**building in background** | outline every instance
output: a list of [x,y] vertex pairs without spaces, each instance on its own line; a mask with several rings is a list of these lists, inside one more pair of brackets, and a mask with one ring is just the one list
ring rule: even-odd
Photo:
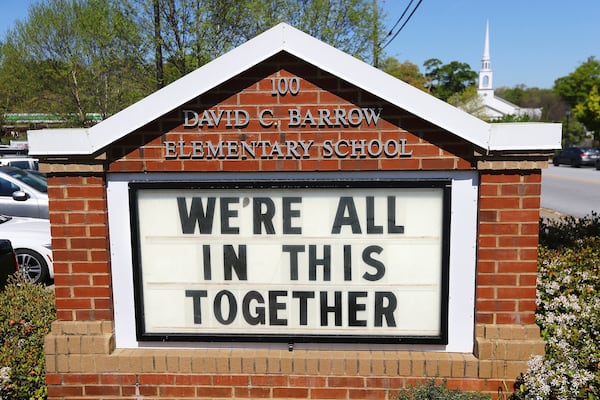
[[489,22],[486,22],[483,57],[482,55],[481,68],[479,72],[478,93],[482,101],[483,109],[482,115],[489,120],[499,119],[510,115],[517,116],[528,116],[533,119],[541,119],[542,108],[522,108],[514,104],[499,97],[495,96],[493,84],[493,73],[491,65],[489,31]]

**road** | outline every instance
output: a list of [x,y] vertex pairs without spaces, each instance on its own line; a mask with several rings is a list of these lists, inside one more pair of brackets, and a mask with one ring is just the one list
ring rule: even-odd
[[541,207],[576,217],[582,217],[588,215],[593,211],[600,213],[600,171],[592,167],[587,167],[575,168],[565,165],[557,167],[550,164],[548,168],[542,171]]

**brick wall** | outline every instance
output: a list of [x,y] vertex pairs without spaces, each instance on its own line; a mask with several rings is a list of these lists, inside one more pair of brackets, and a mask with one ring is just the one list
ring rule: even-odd
[[[400,388],[431,378],[448,378],[448,386],[496,393],[499,388],[510,389],[514,378],[525,369],[530,354],[543,354],[543,345],[534,321],[537,236],[541,171],[540,158],[521,154],[512,158],[506,155],[497,163],[492,155],[480,162],[476,152],[467,142],[337,79],[288,57],[276,57],[123,138],[89,160],[46,161],[49,188],[58,318],[45,342],[49,399],[174,398],[237,398],[392,399]],[[155,172],[360,171],[480,170],[477,279],[476,326],[472,353],[405,351],[340,351],[244,349],[116,349],[114,333],[110,251],[106,205],[106,173]],[[246,129],[215,128],[199,130],[183,129],[181,109],[251,109],[272,108],[277,117],[292,104],[305,110],[320,107],[381,107],[383,121],[376,126],[363,126],[358,129],[322,129],[309,126],[290,130],[280,126],[264,130],[253,120]],[[221,140],[299,140],[303,137],[316,141],[310,158],[211,159],[165,158],[164,141]],[[351,157],[343,159],[318,157],[325,139],[357,138],[406,140],[412,157],[385,158]],[[303,90],[296,96],[271,97],[268,78],[276,76],[302,76]]]
[[541,170],[522,172],[488,172],[480,174],[479,233],[478,247],[476,309],[476,322],[488,324],[535,324],[535,303],[536,291],[538,230],[541,186]]

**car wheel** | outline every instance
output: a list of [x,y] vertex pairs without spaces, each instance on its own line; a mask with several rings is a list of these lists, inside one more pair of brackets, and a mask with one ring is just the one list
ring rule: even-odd
[[19,266],[19,270],[23,273],[28,281],[32,283],[45,283],[47,280],[49,275],[48,266],[42,255],[34,251],[27,249],[16,249],[15,252],[17,256],[17,261]]
[[577,168],[579,168],[581,165],[581,160],[579,159],[572,159],[571,162],[571,166]]
[[596,170],[600,170],[600,160],[596,161],[596,165],[595,163]]
[[560,164],[558,160],[559,159],[554,158],[556,159],[553,159],[553,165],[557,167],[560,165]]

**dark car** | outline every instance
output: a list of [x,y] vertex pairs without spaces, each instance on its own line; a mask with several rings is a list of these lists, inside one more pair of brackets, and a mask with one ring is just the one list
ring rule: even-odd
[[17,262],[16,255],[12,247],[10,240],[0,239],[0,290],[4,288],[7,282],[9,276],[13,274],[18,270],[18,266]]
[[553,158],[553,163],[556,167],[562,164],[570,165],[574,167],[578,167],[584,165],[589,165],[591,166],[596,165],[596,161],[600,158],[600,150],[596,148],[590,147],[572,146],[565,149],[556,154]]

